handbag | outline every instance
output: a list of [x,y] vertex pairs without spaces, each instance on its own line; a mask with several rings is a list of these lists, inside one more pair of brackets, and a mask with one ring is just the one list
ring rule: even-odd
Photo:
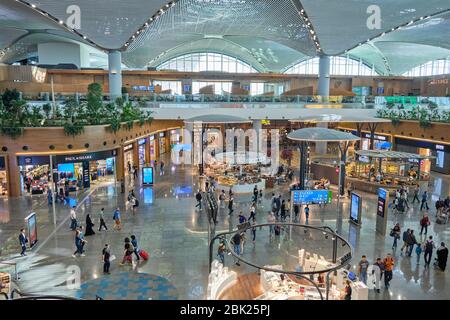
[[395,236],[395,234],[394,230],[391,230],[390,232],[390,236],[393,237]]

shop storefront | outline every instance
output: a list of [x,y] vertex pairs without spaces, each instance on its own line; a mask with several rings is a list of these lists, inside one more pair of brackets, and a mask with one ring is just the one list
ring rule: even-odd
[[62,190],[75,191],[81,188],[89,188],[91,184],[103,181],[114,181],[115,177],[115,167],[117,151],[115,150],[109,150],[107,151],[95,152],[91,153],[71,155],[62,155],[54,156],[54,169],[55,177],[57,182],[58,190]]
[[166,153],[166,133],[164,132],[160,132],[159,135],[159,153],[160,155]]
[[152,161],[156,159],[156,149],[157,145],[156,144],[157,142],[155,138],[155,135],[151,135],[149,138],[149,142],[150,146],[149,145],[150,155],[150,160]]
[[5,157],[1,156],[0,157],[0,195],[7,195],[8,191],[7,188],[8,185],[6,167],[6,161]]
[[174,129],[170,131],[170,144],[173,145],[179,144],[181,141],[181,129]]
[[48,175],[50,172],[50,160],[49,156],[19,156],[18,160],[20,175],[20,184],[22,192],[26,194],[42,194],[47,191],[48,183]]
[[[392,145],[390,140],[390,136],[377,134],[374,134],[374,149],[377,150],[390,150],[392,149]],[[362,150],[369,150],[370,148],[370,142],[371,134],[367,132],[363,132],[362,135]]]
[[138,141],[138,150],[139,166],[140,168],[144,166],[146,157],[146,145],[147,139],[141,139],[139,140]]
[[433,160],[422,160],[420,163],[420,172],[428,172],[433,171],[445,174],[450,174],[450,145],[446,144],[442,144],[430,142],[431,141],[412,140],[400,138],[395,138],[396,149],[399,151],[412,152],[417,153],[421,155],[428,156],[433,156],[437,158]]
[[135,164],[134,165],[133,156],[133,144],[128,144],[123,147],[124,155],[125,170],[125,174],[131,174],[131,170]]

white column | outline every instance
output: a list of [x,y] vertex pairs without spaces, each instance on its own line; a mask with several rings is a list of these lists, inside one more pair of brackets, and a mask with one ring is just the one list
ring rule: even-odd
[[[326,154],[327,152],[327,142],[316,142],[316,145],[315,152],[319,154]],[[328,128],[328,122],[319,122],[318,124],[317,122],[317,127],[324,128]]]
[[122,85],[121,62],[121,51],[113,50],[108,53],[109,77],[109,87],[110,101],[113,101],[118,98],[122,96]]
[[326,97],[330,95],[330,57],[325,55],[321,55],[319,58],[319,69],[318,90],[318,95]]
[[258,155],[260,151],[261,153],[262,147],[261,148],[262,141],[262,125],[261,120],[253,120],[253,128],[256,132],[257,142],[256,140],[257,145],[257,149]]

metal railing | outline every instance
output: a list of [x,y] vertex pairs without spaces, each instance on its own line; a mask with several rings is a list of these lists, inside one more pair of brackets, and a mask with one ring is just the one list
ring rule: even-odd
[[[73,297],[64,296],[52,295],[40,295],[21,292],[21,291],[16,288],[12,290],[10,297],[8,300],[81,300]],[[16,298],[15,297],[16,293],[20,297]]]

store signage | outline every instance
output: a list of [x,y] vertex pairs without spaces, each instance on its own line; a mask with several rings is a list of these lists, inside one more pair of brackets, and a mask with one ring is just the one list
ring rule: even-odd
[[126,151],[132,150],[130,149],[133,149],[133,144],[130,144],[123,147],[123,149],[124,153]]
[[383,218],[384,218],[387,205],[387,201],[386,203],[387,197],[387,191],[384,189],[380,188],[378,194],[378,198],[377,215]]
[[264,125],[270,125],[271,124],[270,120],[261,120],[261,124]]
[[138,145],[142,145],[146,143],[146,139],[144,138],[145,139],[141,139],[138,141]]
[[446,84],[444,85],[448,84],[448,79],[446,78],[443,78],[439,79],[432,79],[428,81],[429,85],[439,85]]
[[[374,137],[375,140],[386,141],[387,139],[387,137],[385,136],[375,134]],[[369,139],[371,138],[371,134],[369,133],[363,133],[363,137]]]
[[114,150],[109,150],[107,151],[103,151],[83,154],[65,155],[58,155],[54,157],[56,163],[74,163],[86,161],[90,161],[101,160],[116,156],[118,151]]
[[332,191],[326,190],[293,190],[292,193],[293,204],[330,204],[332,201]]
[[36,214],[37,213],[33,212],[25,218],[25,225],[27,226],[28,236],[27,234],[28,242],[31,249],[36,243],[38,241],[37,236],[37,223]]
[[5,168],[5,157],[0,157],[0,170],[4,170]]
[[165,132],[160,132],[159,135],[159,137],[165,137]]
[[133,91],[147,91],[154,92],[154,86],[136,86],[136,85],[131,87]]
[[49,156],[19,156],[18,159],[18,163],[20,166],[31,165],[45,165],[50,163],[50,161]]
[[445,146],[436,144],[436,150],[440,150],[444,151],[445,150]]
[[155,138],[155,136],[153,135],[150,136],[150,141],[153,141]]

